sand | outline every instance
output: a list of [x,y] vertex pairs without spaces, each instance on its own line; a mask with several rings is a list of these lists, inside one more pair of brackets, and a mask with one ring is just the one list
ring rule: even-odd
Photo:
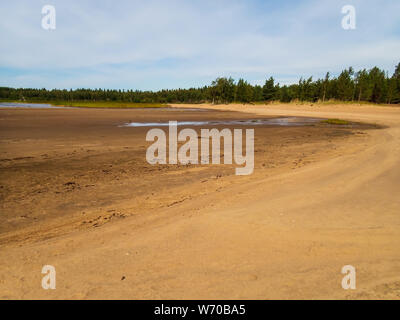
[[[290,105],[258,106],[228,105],[196,105],[195,108],[216,109],[221,111],[182,111],[69,109],[45,110],[0,110],[0,179],[1,201],[0,230],[0,298],[5,299],[273,299],[400,299],[400,165],[400,109],[393,107],[346,105]],[[323,125],[308,127],[257,127],[255,133],[255,170],[253,176],[234,176],[234,166],[151,166],[145,162],[146,128],[121,128],[117,125],[130,121],[147,121],[262,118],[281,115],[345,119],[383,125],[383,130],[361,125],[351,128]],[[41,288],[42,266],[55,265],[57,273],[57,290],[45,290]],[[341,268],[350,264],[357,270],[357,290],[343,290]]]

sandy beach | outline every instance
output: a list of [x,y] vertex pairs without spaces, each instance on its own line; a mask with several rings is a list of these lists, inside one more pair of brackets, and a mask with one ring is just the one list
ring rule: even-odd
[[[167,109],[97,109],[91,108],[53,109],[0,109],[0,299],[396,299],[400,298],[400,108],[356,104],[184,105],[179,104]],[[371,124],[347,126],[319,124],[308,126],[276,126],[260,125],[255,128],[255,169],[251,176],[235,176],[233,165],[149,165],[144,155],[149,144],[145,139],[148,128],[120,127],[132,121],[143,122],[263,119],[281,116],[335,118]],[[42,265],[55,265],[57,272],[57,290],[42,290]],[[344,290],[341,286],[343,265],[354,265],[357,271],[357,290]]]

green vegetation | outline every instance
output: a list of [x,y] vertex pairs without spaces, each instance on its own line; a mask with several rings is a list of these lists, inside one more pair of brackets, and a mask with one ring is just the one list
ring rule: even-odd
[[321,121],[323,123],[335,125],[349,125],[352,123],[350,122],[345,120],[337,119],[329,119]]
[[127,102],[105,101],[72,101],[70,102],[66,101],[64,102],[52,102],[53,105],[58,106],[84,107],[87,108],[155,108],[166,107],[166,104],[154,103],[139,103]]
[[136,104],[142,104],[142,107],[157,106],[152,104],[181,103],[230,103],[234,102],[245,103],[256,103],[278,101],[286,103],[293,101],[306,102],[320,102],[324,103],[334,100],[347,102],[400,104],[400,62],[396,68],[394,74],[390,77],[387,72],[376,67],[369,70],[362,70],[355,72],[352,67],[342,71],[338,77],[332,79],[329,71],[323,79],[314,80],[310,77],[306,79],[301,78],[297,84],[280,86],[273,77],[269,77],[263,86],[250,84],[241,78],[236,84],[235,79],[221,77],[213,81],[210,86],[198,88],[152,91],[93,89],[60,90],[32,89],[17,89],[5,87],[0,87],[0,100],[17,101],[42,102],[63,101],[62,105],[70,105],[92,107],[136,107]]

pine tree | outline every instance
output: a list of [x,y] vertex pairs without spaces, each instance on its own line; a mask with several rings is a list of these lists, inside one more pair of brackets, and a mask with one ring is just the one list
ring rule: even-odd
[[400,63],[396,66],[395,71],[391,79],[392,84],[394,88],[393,91],[393,97],[391,101],[393,103],[400,103]]
[[282,87],[280,91],[280,102],[285,103],[289,103],[292,99],[289,88],[286,85]]
[[271,101],[275,98],[276,90],[273,77],[271,77],[267,80],[266,80],[265,84],[263,87],[263,97],[265,101]]
[[370,101],[376,103],[386,102],[385,101],[385,95],[386,91],[385,82],[385,72],[376,67],[373,67],[369,72],[369,76],[370,86],[372,89]]
[[337,80],[337,89],[338,99],[341,100],[345,101],[349,101],[353,99],[354,89],[354,83],[352,79],[352,77],[354,73],[352,68],[351,66],[348,70],[344,70],[339,76]]
[[256,84],[253,88],[253,96],[252,101],[259,102],[257,101],[262,101],[263,99],[263,91],[261,86],[257,85]]
[[328,85],[329,81],[330,74],[331,73],[327,72],[325,78],[325,79],[323,83],[323,91],[322,102],[325,102],[327,90]]

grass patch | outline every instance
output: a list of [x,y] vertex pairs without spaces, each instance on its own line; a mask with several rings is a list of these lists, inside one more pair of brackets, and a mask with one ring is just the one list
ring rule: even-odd
[[322,120],[321,123],[324,123],[334,125],[349,125],[352,123],[350,122],[345,120],[337,119],[329,119],[325,120]]

